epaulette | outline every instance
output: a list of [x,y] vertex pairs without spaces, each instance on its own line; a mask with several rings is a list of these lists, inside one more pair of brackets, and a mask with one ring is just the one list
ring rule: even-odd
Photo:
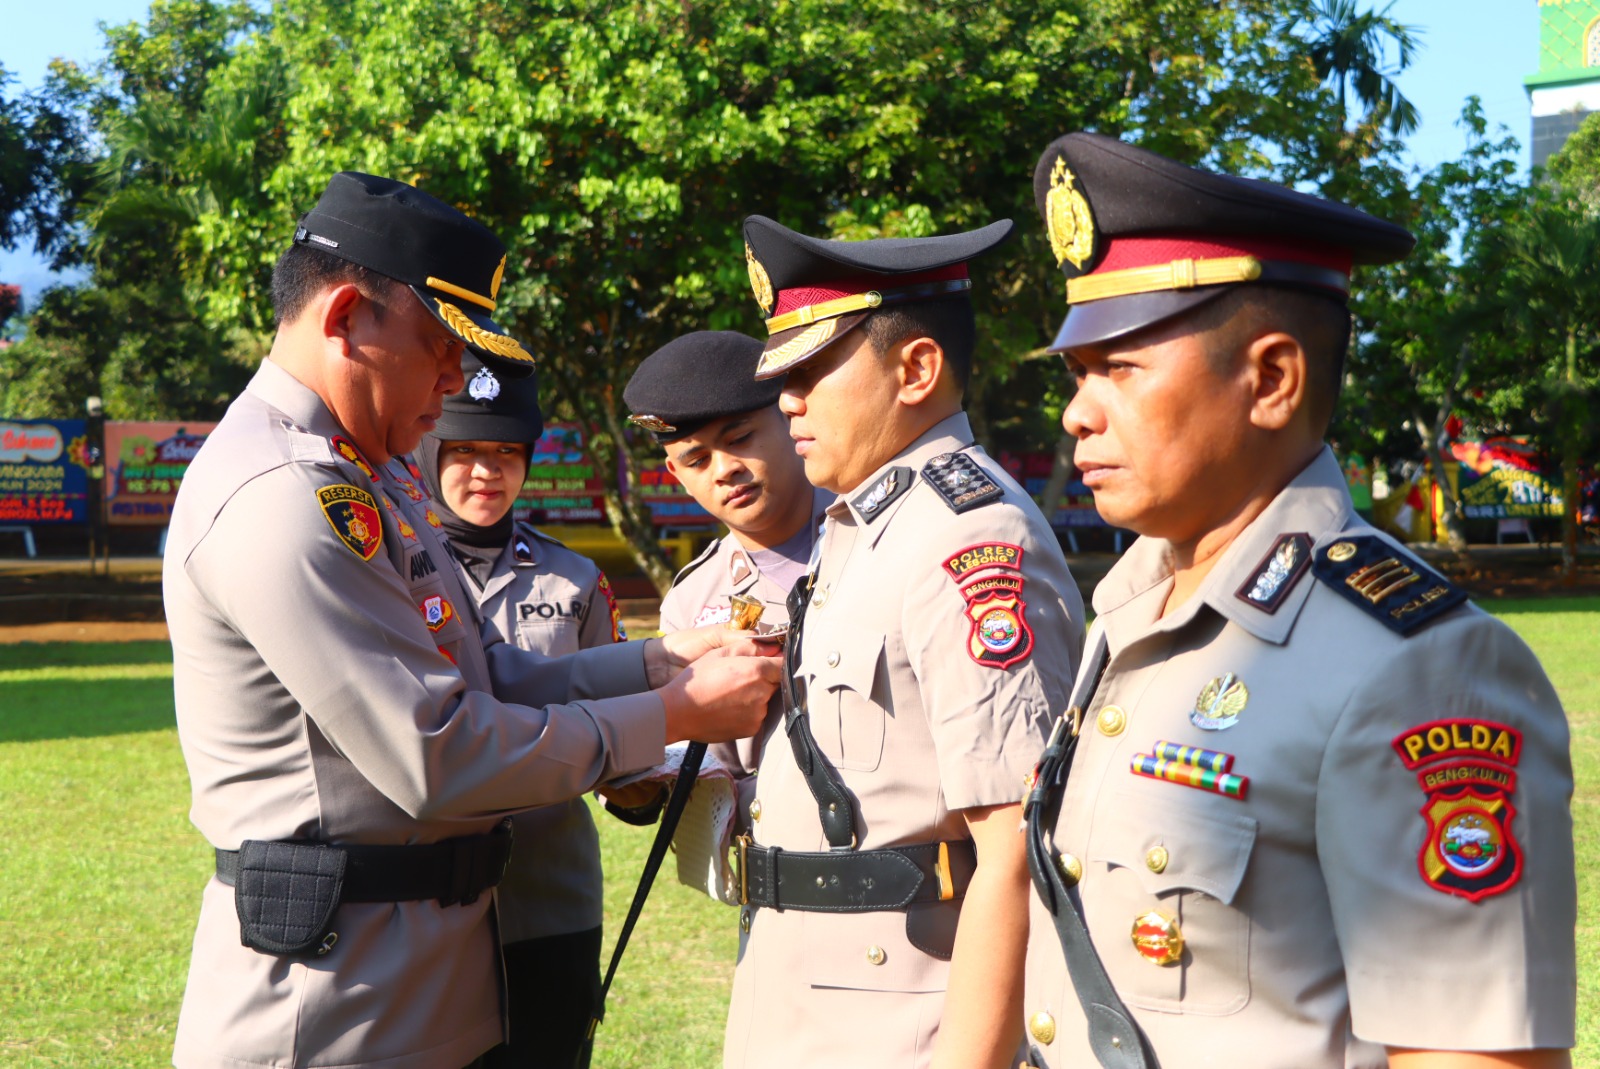
[[704,550],[693,560],[675,575],[671,586],[675,587],[692,573],[713,557],[720,545],[721,538],[712,540]]
[[1343,535],[1314,552],[1313,574],[1358,607],[1400,635],[1408,635],[1466,601],[1469,595],[1407,551],[1374,534]]
[[934,457],[922,468],[921,477],[936,490],[950,508],[958,514],[999,500],[1005,491],[969,456],[958,451]]

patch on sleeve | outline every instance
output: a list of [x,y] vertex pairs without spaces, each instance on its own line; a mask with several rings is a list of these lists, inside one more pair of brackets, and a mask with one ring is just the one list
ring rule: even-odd
[[625,642],[627,638],[618,603],[608,579],[603,572],[600,572],[597,585],[599,590],[603,595],[609,608],[612,631],[612,641],[617,642]]
[[987,542],[968,546],[946,557],[943,563],[945,569],[958,584],[963,583],[967,576],[987,568],[996,568],[1019,572],[1023,551],[1021,546],[1000,542]]
[[851,504],[867,523],[871,523],[886,510],[887,506],[904,494],[915,482],[910,468],[897,466],[891,468],[867,490],[852,499]]
[[957,584],[965,602],[964,611],[971,623],[968,645],[968,653],[977,664],[1002,669],[1023,660],[1031,653],[1034,643],[1033,634],[1025,618],[1026,602],[1021,598],[1026,580],[1019,570],[1023,551],[1020,546],[999,542],[975,544],[946,557],[942,566]]
[[963,453],[948,453],[933,458],[922,468],[921,475],[940,495],[954,512],[960,513],[991,503],[1003,496],[1003,490],[976,463],[971,457]]
[[370,560],[382,545],[382,524],[376,500],[369,492],[344,483],[319,488],[316,493],[318,502],[331,527],[349,549],[364,560]]
[[1511,802],[1523,740],[1518,730],[1489,720],[1451,719],[1423,723],[1394,738],[1393,747],[1406,768],[1415,772],[1426,799],[1420,812],[1427,828],[1417,861],[1422,880],[1437,891],[1475,901],[1509,890],[1520,879],[1524,855],[1511,827],[1516,811]]
[[372,481],[377,482],[378,478],[373,468],[356,446],[343,436],[336,435],[331,438],[331,442],[334,448],[339,455],[356,466]]
[[1236,592],[1236,596],[1245,602],[1268,613],[1274,613],[1311,565],[1312,539],[1305,533],[1283,534],[1258,565],[1252,574]]
[[441,595],[435,595],[425,599],[419,606],[425,622],[431,632],[439,632],[455,615],[455,610],[449,600]]
[[1467,600],[1467,594],[1405,551],[1374,535],[1350,535],[1341,537],[1314,553],[1313,573],[1355,605],[1397,633],[1407,635]]

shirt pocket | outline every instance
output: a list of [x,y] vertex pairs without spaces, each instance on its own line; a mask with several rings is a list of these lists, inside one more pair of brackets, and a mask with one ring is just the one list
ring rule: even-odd
[[908,940],[905,912],[883,911],[858,914],[805,913],[802,928],[802,958],[807,980],[812,988],[835,988],[853,990],[916,993],[941,992],[947,987],[949,963],[922,951]]
[[[1116,796],[1101,804],[1107,815],[1097,821],[1081,894],[1091,932],[1116,988],[1133,1005],[1170,1012],[1223,1017],[1243,1009],[1250,999],[1250,947],[1253,930],[1248,912],[1235,904],[1256,840],[1258,822],[1246,815],[1179,807],[1174,800],[1155,804],[1144,793]],[[1135,934],[1143,921],[1144,946],[1151,951],[1173,947],[1173,930],[1182,936],[1182,950],[1171,964],[1160,964],[1136,945]]]
[[884,638],[881,634],[853,633],[828,638],[838,644],[828,648],[819,648],[813,660],[802,669],[811,679],[807,689],[812,731],[823,753],[840,769],[872,771],[878,768],[882,757],[886,724],[884,707],[873,700],[873,690],[883,658]]

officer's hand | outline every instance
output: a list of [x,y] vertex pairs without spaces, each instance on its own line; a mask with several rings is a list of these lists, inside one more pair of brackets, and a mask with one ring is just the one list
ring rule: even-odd
[[628,809],[640,809],[663,802],[668,786],[659,780],[646,780],[622,786],[598,785],[596,791],[604,800],[619,808]]
[[755,736],[765,717],[767,704],[781,678],[782,662],[760,644],[747,638],[695,661],[659,692],[666,709],[666,742],[670,743],[691,739],[708,742],[730,741]]
[[681,630],[648,641],[644,657],[647,676],[652,688],[659,688],[669,682],[685,667],[713,651],[748,647],[751,632],[735,630],[713,625]]

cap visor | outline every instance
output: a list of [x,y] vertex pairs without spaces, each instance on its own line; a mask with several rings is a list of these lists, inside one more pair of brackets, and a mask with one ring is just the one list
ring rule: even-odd
[[1071,306],[1054,341],[1048,351],[1056,353],[1080,347],[1113,341],[1162,322],[1217,298],[1233,287],[1227,286],[1211,286],[1177,291],[1164,291],[1089,301]]
[[508,334],[483,310],[472,305],[443,297],[423,286],[411,285],[412,289],[422,303],[440,324],[460,338],[487,364],[516,378],[526,377],[535,370],[535,358]]
[[784,374],[792,368],[806,361],[864,321],[871,312],[862,312],[827,319],[774,334],[768,339],[754,375],[755,380],[764,380]]

